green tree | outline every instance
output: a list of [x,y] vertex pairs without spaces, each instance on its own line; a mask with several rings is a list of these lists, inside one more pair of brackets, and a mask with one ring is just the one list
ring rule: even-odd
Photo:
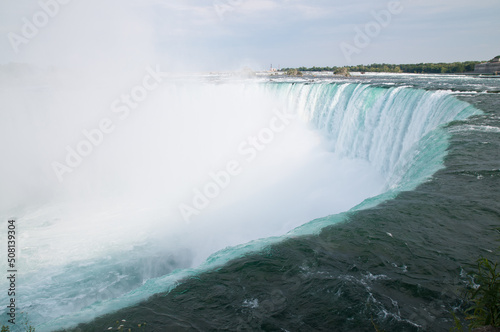
[[487,258],[480,258],[477,262],[477,268],[478,272],[474,274],[474,277],[476,285],[467,293],[473,305],[465,312],[470,314],[466,318],[467,320],[471,320],[470,327],[474,328],[482,326],[486,326],[490,325],[496,327],[500,327],[500,271],[497,272],[498,263],[492,264]]

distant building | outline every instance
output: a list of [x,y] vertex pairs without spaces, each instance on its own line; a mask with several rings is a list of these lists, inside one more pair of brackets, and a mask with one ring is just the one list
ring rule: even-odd
[[483,74],[499,74],[500,72],[500,56],[497,56],[488,62],[475,65],[475,68],[474,73]]

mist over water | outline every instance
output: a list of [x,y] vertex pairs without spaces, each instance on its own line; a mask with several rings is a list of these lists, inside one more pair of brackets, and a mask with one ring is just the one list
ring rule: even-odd
[[[250,80],[233,80],[213,83],[202,80],[174,80],[166,78],[135,105],[127,104],[124,98],[143,82],[148,70],[136,75],[135,83],[90,85],[85,81],[80,82],[56,75],[51,80],[19,86],[4,84],[0,92],[3,105],[13,111],[2,113],[1,130],[13,143],[2,145],[2,155],[11,162],[2,165],[2,219],[17,219],[19,235],[20,279],[19,302],[31,321],[43,330],[73,324],[136,302],[152,294],[168,290],[182,277],[195,272],[197,267],[210,268],[252,250],[259,249],[295,228],[315,219],[346,211],[365,200],[391,190],[410,189],[440,168],[446,147],[446,136],[436,128],[454,119],[465,118],[476,110],[445,93],[402,88],[381,88],[368,85],[343,83],[327,84],[261,83]],[[317,232],[321,226],[309,226],[298,232]],[[230,246],[238,246],[219,253],[206,261],[209,256]],[[189,207],[187,219],[180,206]],[[257,239],[263,239],[250,245],[244,244]]]
[[[347,210],[367,197],[379,194],[384,186],[384,179],[366,161],[341,158],[328,149],[320,133],[296,114],[297,110],[286,106],[262,85],[250,82],[242,83],[209,84],[200,82],[166,82],[153,91],[134,109],[117,111],[112,105],[114,100],[130,90],[129,86],[113,95],[101,86],[41,84],[26,87],[4,86],[0,92],[3,105],[12,111],[2,113],[1,129],[12,143],[2,145],[2,154],[9,163],[3,164],[2,219],[16,218],[18,225],[20,282],[23,286],[18,293],[19,302],[33,323],[37,324],[78,312],[84,307],[120,296],[140,286],[149,279],[168,274],[174,270],[197,267],[217,250],[265,237],[279,236],[315,218]],[[186,221],[179,209],[181,203],[192,207],[198,191],[204,193],[206,184],[215,183],[212,174],[225,173],[229,162],[237,162],[239,171],[206,206]],[[103,119],[110,119],[114,131],[102,135],[101,143],[93,147],[70,172],[58,174],[53,162],[67,165],[81,142],[90,140],[83,132],[94,132]]]

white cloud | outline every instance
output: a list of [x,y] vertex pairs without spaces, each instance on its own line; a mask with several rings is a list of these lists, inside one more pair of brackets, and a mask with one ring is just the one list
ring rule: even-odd
[[[6,38],[0,40],[0,63],[11,61],[34,61],[59,64],[102,63],[125,68],[131,63],[140,63],[160,58],[179,63],[210,63],[222,69],[231,61],[238,63],[238,59],[249,59],[267,66],[270,61],[283,63],[288,66],[298,66],[307,63],[322,65],[336,65],[335,51],[340,42],[353,37],[355,26],[362,26],[372,19],[370,11],[386,8],[388,1],[355,0],[348,2],[333,0],[212,0],[113,0],[102,2],[94,0],[77,1],[72,0],[26,48],[20,55],[14,55]],[[409,55],[421,57],[422,61],[431,53],[440,53],[444,59],[448,54],[445,49],[438,49],[429,41],[429,32],[434,38],[458,41],[457,31],[464,31],[464,26],[469,31],[460,43],[474,49],[475,35],[490,36],[494,41],[500,24],[491,18],[500,11],[500,5],[497,0],[478,0],[471,4],[469,0],[402,0],[404,10],[374,43],[394,42],[394,47],[408,44],[407,40],[419,40],[420,49],[404,51]],[[30,17],[38,7],[37,0],[20,2],[3,2],[0,6],[0,34],[20,30],[23,17]],[[215,5],[222,3],[230,7],[221,18]],[[384,53],[372,54],[367,52],[362,59],[385,57]],[[373,47],[373,51],[381,52],[381,47]]]

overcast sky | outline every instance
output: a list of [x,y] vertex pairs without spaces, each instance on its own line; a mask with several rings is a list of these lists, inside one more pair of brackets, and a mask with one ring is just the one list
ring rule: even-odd
[[238,69],[246,65],[256,69],[266,69],[272,64],[276,67],[319,66],[334,66],[379,63],[447,62],[473,60],[486,60],[500,54],[500,0],[402,0],[397,4],[390,1],[366,0],[339,1],[335,0],[111,0],[40,0],[3,0],[0,4],[0,63],[25,62],[46,65],[73,66],[95,65],[126,67],[134,64],[159,63],[172,69],[213,70],[227,70]]

